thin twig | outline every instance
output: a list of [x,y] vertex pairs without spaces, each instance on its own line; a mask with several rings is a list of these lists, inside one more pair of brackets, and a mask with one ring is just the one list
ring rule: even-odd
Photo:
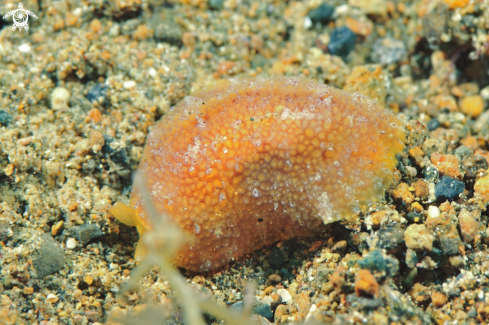
[[170,263],[158,255],[152,255],[151,259],[159,266],[161,274],[165,275],[168,282],[173,290],[178,302],[184,313],[185,323],[191,325],[201,325],[205,323],[200,310],[198,307],[198,302],[195,298],[195,294],[191,292],[189,287],[186,282],[185,278],[179,273],[179,271],[172,267]]
[[143,177],[139,172],[134,179],[134,183],[140,193],[143,202],[144,208],[152,226],[150,230],[143,235],[142,244],[148,249],[148,253],[141,263],[133,272],[129,284],[133,286],[138,279],[143,278],[145,273],[154,265],[158,266],[160,274],[165,276],[174,293],[178,304],[182,310],[185,324],[192,325],[201,325],[205,324],[202,312],[206,312],[219,319],[223,319],[227,325],[255,325],[249,316],[252,304],[253,294],[255,290],[255,285],[247,286],[245,297],[244,309],[242,313],[238,313],[221,306],[209,299],[204,299],[200,298],[192,292],[186,281],[185,277],[181,275],[179,271],[170,264],[174,254],[185,243],[185,236],[183,230],[171,221],[169,217],[157,210],[152,201]]
[[256,323],[251,320],[247,315],[230,310],[208,299],[203,299],[199,301],[199,307],[205,312],[210,314],[219,319],[223,319],[226,325],[256,325]]

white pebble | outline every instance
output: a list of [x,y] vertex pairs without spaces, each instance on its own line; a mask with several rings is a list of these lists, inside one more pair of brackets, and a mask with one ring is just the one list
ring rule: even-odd
[[333,17],[337,17],[341,16],[345,14],[349,11],[349,6],[346,4],[345,4],[335,7],[335,10],[333,14]]
[[127,89],[131,88],[135,86],[136,86],[136,82],[132,80],[128,80],[130,81],[126,81],[123,83],[123,87]]
[[29,52],[31,51],[31,47],[29,43],[25,43],[21,45],[18,48],[19,51],[25,53]]
[[66,109],[68,108],[68,104],[71,96],[70,92],[65,88],[63,87],[56,87],[51,94],[51,108],[54,110]]
[[485,111],[478,117],[474,124],[472,128],[475,132],[479,132],[480,131],[488,124],[489,120],[489,111]]
[[[305,321],[306,324],[310,322],[309,321],[311,318],[312,320],[314,316],[313,315],[317,308],[318,307],[314,304],[312,304],[308,313],[306,316]],[[315,323],[313,320],[311,323],[313,322]]]
[[261,302],[264,304],[271,305],[273,303],[273,299],[271,297],[267,296],[266,296],[262,298]]
[[120,25],[118,23],[114,23],[112,27],[110,28],[109,32],[109,36],[113,37],[117,37],[120,33]]
[[417,172],[416,168],[408,166],[406,166],[406,170],[408,174],[409,175],[414,178],[415,176],[416,178]]
[[50,293],[46,298],[47,301],[53,303],[57,302],[60,299],[54,294]]
[[292,298],[289,292],[285,289],[278,289],[277,292],[277,294],[281,296],[282,300],[282,302],[286,303],[287,302],[292,299]]
[[69,249],[74,249],[76,246],[77,245],[77,241],[73,238],[69,238],[66,242],[66,247]]
[[119,286],[114,283],[112,283],[112,288],[109,290],[112,292],[119,292],[120,290]]
[[427,214],[428,214],[428,218],[435,218],[439,216],[440,215],[440,211],[438,207],[434,206],[430,206],[428,209]]
[[480,92],[481,97],[485,100],[489,100],[489,86],[487,86],[483,88]]
[[155,77],[157,74],[156,70],[154,68],[150,68],[149,71],[149,75],[153,77]]

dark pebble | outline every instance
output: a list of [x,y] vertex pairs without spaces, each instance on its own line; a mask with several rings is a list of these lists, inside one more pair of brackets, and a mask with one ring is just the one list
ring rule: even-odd
[[96,224],[85,224],[87,225],[76,226],[71,228],[71,232],[74,237],[84,245],[90,241],[91,240],[100,237],[104,235],[103,233]]
[[394,224],[396,225],[387,226],[384,228],[380,229],[377,233],[379,240],[379,244],[381,248],[389,250],[395,248],[404,242],[404,230],[400,224]]
[[447,200],[452,200],[458,197],[464,190],[464,185],[462,182],[447,176],[443,176],[439,182],[435,186],[435,195],[438,199]]
[[482,156],[478,155],[473,155],[475,156],[466,156],[462,161],[462,167],[465,172],[465,177],[469,179],[474,178],[476,178],[477,174],[478,174],[479,170],[485,171],[488,167],[488,163],[486,159]]
[[6,19],[2,19],[1,21],[0,19],[0,30],[4,28],[10,28],[11,26],[11,25]]
[[210,9],[215,10],[223,10],[224,0],[209,0],[208,5]]
[[362,259],[357,262],[360,267],[364,269],[367,269],[371,271],[384,271],[386,267],[386,263],[383,253],[378,250],[374,250],[368,254]]
[[403,273],[402,279],[402,283],[404,287],[404,289],[409,290],[413,285],[417,276],[417,268],[413,267],[411,268],[407,268]]
[[374,310],[380,308],[382,305],[382,300],[377,298],[373,299],[361,297],[358,297],[357,300],[358,305],[361,309],[368,310]]
[[63,250],[60,246],[51,236],[45,234],[41,236],[42,242],[38,252],[34,257],[33,266],[36,271],[38,278],[42,279],[47,276],[53,274],[57,272],[63,268],[65,264],[65,255]]
[[96,102],[100,104],[104,104],[107,93],[107,87],[104,83],[100,83],[90,89],[86,95],[86,97],[89,101],[93,103]]
[[455,149],[454,154],[461,160],[466,157],[469,157],[473,155],[473,151],[467,147],[462,145]]
[[448,255],[455,255],[459,254],[459,247],[462,243],[460,238],[457,233],[456,238],[445,236],[447,235],[440,236],[439,240],[440,242],[440,247],[443,252]]
[[102,148],[102,152],[105,154],[113,154],[115,151],[110,145],[114,140],[112,136],[104,134],[103,136],[105,141],[104,140],[104,144]]
[[154,36],[157,41],[162,42],[168,43],[175,46],[182,46],[182,30],[180,26],[174,22],[162,20],[155,28]]
[[339,56],[344,58],[354,49],[357,37],[347,26],[343,26],[338,28],[337,28],[331,33],[330,37],[330,41],[328,45],[328,49],[331,54]]
[[110,145],[115,141],[112,137],[108,135],[104,135],[105,142],[103,146],[102,147],[102,153],[108,155],[113,162],[119,164],[128,164],[128,157],[125,151],[126,150],[120,149],[116,150]]
[[440,125],[440,123],[438,119],[434,118],[427,123],[427,129],[430,131],[436,130]]
[[406,218],[410,224],[413,223],[418,223],[422,221],[422,218],[421,220],[420,215],[412,211],[406,214]]
[[3,110],[0,110],[0,125],[7,126],[8,126],[13,119],[11,115],[7,112]]
[[433,247],[431,251],[428,254],[432,259],[436,264],[437,262],[437,267],[440,267],[446,264],[448,260],[447,256],[442,250],[435,247]]
[[283,250],[277,247],[275,247],[269,252],[268,257],[268,261],[272,267],[278,267],[285,263],[287,259],[287,257]]
[[[273,313],[269,305],[265,304],[258,306],[252,308],[252,312],[257,315],[259,315],[267,319],[272,322],[273,322]],[[231,310],[242,311],[243,307],[243,301],[237,301],[237,302],[231,305],[230,308]]]
[[397,273],[399,269],[399,261],[394,258],[389,256],[385,256],[382,252],[378,250],[374,250],[368,254],[362,259],[357,262],[360,267],[364,269],[367,269],[373,272],[385,272],[384,275],[391,276]]
[[252,309],[253,313],[261,316],[267,319],[271,322],[273,322],[273,313],[269,305],[267,304],[263,304],[263,305],[255,307]]
[[308,17],[309,15],[309,17],[313,23],[327,24],[328,22],[332,20],[333,13],[335,8],[332,6],[328,4],[323,2],[322,4],[315,9],[310,11]]
[[439,174],[438,170],[434,167],[429,166],[423,169],[423,173],[427,182],[433,182],[437,180],[439,176]]

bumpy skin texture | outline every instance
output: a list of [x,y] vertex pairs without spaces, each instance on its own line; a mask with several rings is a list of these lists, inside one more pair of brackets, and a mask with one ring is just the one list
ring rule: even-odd
[[[391,113],[367,97],[349,94],[312,81],[296,78],[274,78],[249,81],[233,81],[185,99],[159,121],[148,137],[140,170],[157,209],[165,213],[194,239],[181,250],[175,260],[175,264],[192,271],[202,272],[218,268],[243,255],[275,242],[317,233],[325,223],[353,220],[369,204],[382,198],[386,187],[391,184],[396,163],[396,154],[402,151],[405,134],[401,122]],[[143,206],[140,194],[135,188],[130,200],[137,213],[135,223],[141,233],[151,227]]]

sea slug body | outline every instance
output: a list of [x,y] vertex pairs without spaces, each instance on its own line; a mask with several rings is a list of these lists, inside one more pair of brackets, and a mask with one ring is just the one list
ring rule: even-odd
[[[148,136],[143,158],[139,169],[156,208],[167,215],[193,238],[176,256],[174,264],[192,271],[203,272],[224,266],[233,260],[271,243],[318,232],[322,224],[357,218],[360,211],[383,197],[386,187],[392,183],[397,154],[403,150],[405,134],[401,121],[373,100],[358,94],[352,95],[316,82],[300,78],[263,78],[251,81],[231,81],[186,98],[161,119]],[[137,226],[140,234],[151,228],[139,191],[134,187],[130,200],[135,213],[121,213],[121,206],[115,206],[111,212],[123,222]]]

